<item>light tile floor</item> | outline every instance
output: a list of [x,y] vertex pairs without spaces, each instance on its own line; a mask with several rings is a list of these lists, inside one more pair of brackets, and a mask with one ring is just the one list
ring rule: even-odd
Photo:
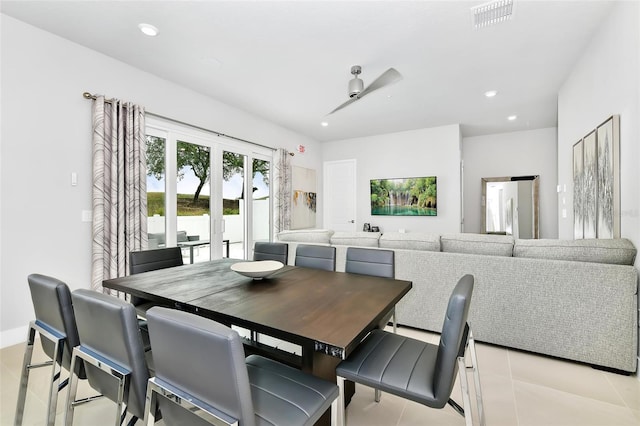
[[[640,382],[636,376],[624,376],[593,369],[588,366],[479,343],[477,347],[487,426],[607,426],[640,425]],[[350,426],[363,426],[464,425],[464,420],[448,406],[438,411],[383,393],[379,405],[373,401],[373,390],[358,385],[353,399],[347,410],[347,418]],[[12,426],[24,346],[20,344],[0,350],[0,375],[1,381],[0,406],[0,424]],[[42,369],[33,371],[28,393],[24,425],[35,426],[44,425],[47,373]],[[77,407],[74,425],[113,425],[116,405],[105,399]],[[399,333],[436,343],[439,335],[399,327]],[[56,424],[62,425],[66,390],[59,395]],[[93,394],[91,390],[81,384],[78,394],[85,396]],[[459,387],[456,383],[453,396],[457,402],[461,402]],[[36,356],[45,359],[39,349]]]

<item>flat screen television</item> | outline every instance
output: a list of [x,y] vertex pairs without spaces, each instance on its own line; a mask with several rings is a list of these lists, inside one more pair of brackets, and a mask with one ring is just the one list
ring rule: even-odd
[[370,189],[371,215],[410,216],[437,216],[437,180],[436,176],[425,177],[380,179],[370,180]]

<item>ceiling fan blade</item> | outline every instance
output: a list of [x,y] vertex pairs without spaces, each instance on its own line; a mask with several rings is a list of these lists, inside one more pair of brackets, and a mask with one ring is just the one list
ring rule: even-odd
[[396,82],[402,80],[402,76],[395,68],[390,68],[382,74],[362,91],[358,96],[360,98],[373,91]]
[[332,114],[337,111],[344,108],[367,94],[372,92],[385,86],[395,83],[403,78],[401,74],[394,68],[390,68],[382,74],[361,92],[357,95],[351,98],[326,115]]
[[357,97],[353,97],[348,100],[340,105],[329,113],[327,115],[333,114],[335,112],[345,107],[354,102],[359,98]]

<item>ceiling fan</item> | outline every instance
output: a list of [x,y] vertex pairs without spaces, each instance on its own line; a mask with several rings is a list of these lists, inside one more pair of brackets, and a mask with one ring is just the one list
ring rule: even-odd
[[362,71],[361,66],[357,65],[351,66],[351,73],[355,77],[348,83],[348,94],[350,99],[340,105],[329,113],[329,115],[345,107],[368,94],[376,90],[399,81],[403,78],[399,72],[393,68],[390,68],[383,73],[368,86],[363,89],[364,85],[363,81],[358,77]]

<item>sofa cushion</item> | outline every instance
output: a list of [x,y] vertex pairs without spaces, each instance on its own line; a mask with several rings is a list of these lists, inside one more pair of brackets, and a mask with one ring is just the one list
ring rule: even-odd
[[361,231],[357,232],[345,232],[337,231],[331,236],[330,241],[332,245],[342,245],[366,247],[378,247],[379,239],[381,234],[378,232],[365,232]]
[[459,233],[455,234],[443,234],[440,239],[441,249],[444,252],[475,254],[511,257],[513,253],[514,239],[512,236],[493,235],[485,234]]
[[[149,241],[153,240],[155,245],[155,247],[162,246],[165,244],[165,234],[163,233],[149,233],[148,235],[148,239]],[[151,247],[151,242],[150,245]]]
[[379,244],[379,248],[400,249],[431,251],[440,251],[440,234],[420,233],[412,233],[386,232],[380,237]]
[[627,239],[592,239],[570,240],[544,239],[532,240],[520,239],[515,242],[514,251],[514,257],[522,257],[548,259],[577,261],[626,265],[633,265],[635,261],[637,251],[633,244]]
[[333,230],[321,229],[310,229],[306,230],[283,231],[277,234],[278,241],[287,242],[299,242],[306,243],[329,244],[331,236],[334,232]]

